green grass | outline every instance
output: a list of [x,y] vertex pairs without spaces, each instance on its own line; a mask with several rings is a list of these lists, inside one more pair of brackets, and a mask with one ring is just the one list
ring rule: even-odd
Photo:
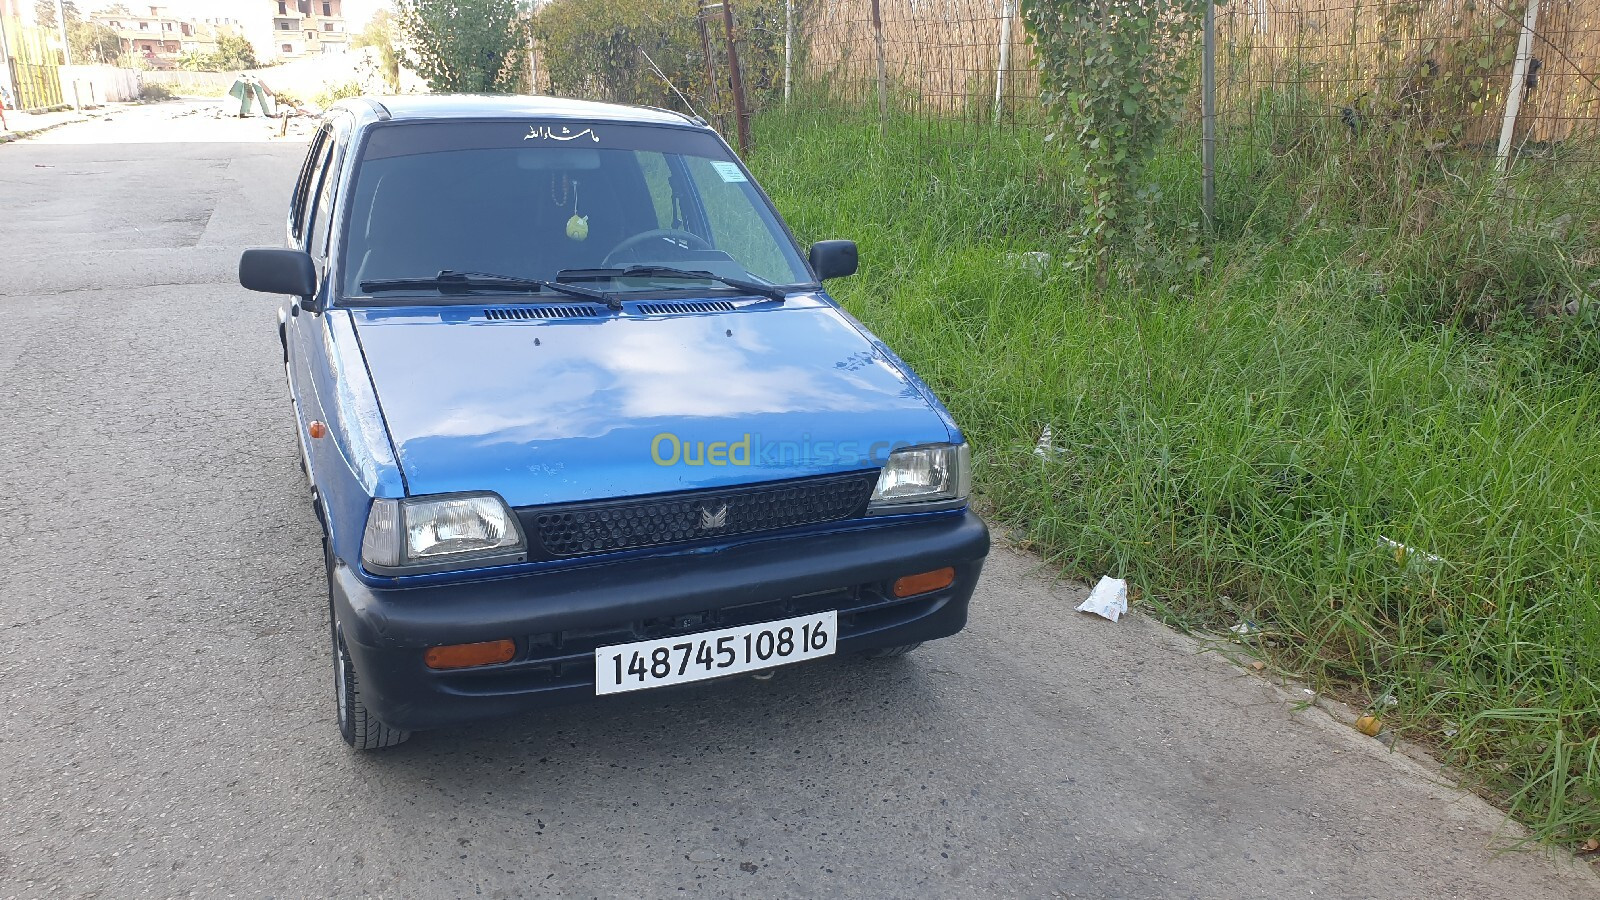
[[[1344,193],[1340,182],[1361,154],[1316,164],[1291,160],[1251,174],[1249,191],[1225,188],[1217,241],[1202,240],[1189,212],[1199,187],[1188,147],[1176,146],[1151,169],[1164,194],[1138,276],[1103,294],[1060,266],[1036,277],[1012,255],[1035,250],[1070,259],[1068,229],[1079,209],[1070,173],[1032,130],[970,131],[896,120],[881,139],[876,122],[816,109],[758,116],[751,165],[803,241],[848,236],[861,244],[862,272],[829,288],[936,388],[974,443],[980,499],[992,517],[1071,574],[1127,576],[1150,609],[1182,627],[1218,633],[1246,619],[1263,625],[1276,663],[1363,705],[1388,695],[1384,724],[1433,746],[1546,840],[1575,840],[1600,834],[1600,474],[1600,381],[1594,376],[1592,318],[1556,325],[1519,314],[1533,296],[1565,297],[1594,273],[1589,233],[1550,238],[1533,224],[1483,216],[1498,197],[1478,180],[1452,177]],[[1046,460],[1032,451],[1047,424],[1058,452]],[[1384,538],[1437,555],[1398,556]]]

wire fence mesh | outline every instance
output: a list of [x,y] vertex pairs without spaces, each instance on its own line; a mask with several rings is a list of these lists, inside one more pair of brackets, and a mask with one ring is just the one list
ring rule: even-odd
[[817,93],[830,102],[876,103],[878,83],[879,34],[881,30],[886,102],[894,108],[918,114],[938,122],[1015,125],[1019,109],[1027,121],[1037,121],[1037,81],[1015,0],[844,0],[840,2],[817,2],[804,7],[800,40],[804,47],[803,91]]
[[[1358,146],[1377,153],[1408,152],[1464,169],[1534,158],[1591,191],[1600,162],[1600,5],[1590,0],[1237,0],[1217,8],[1218,188],[1224,197],[1250,191],[1271,156],[1347,153]],[[934,127],[1036,128],[1042,123],[1037,76],[1016,0],[813,0],[797,6],[795,95],[811,102],[918,116]],[[1198,91],[1178,137],[1200,122]]]
[[1430,165],[1460,177],[1537,161],[1544,173],[1570,179],[1574,188],[1590,192],[1600,160],[1596,126],[1600,124],[1600,9],[1579,0],[1247,0],[1219,8],[1217,59],[1219,179],[1223,190],[1250,190],[1250,179],[1282,157],[1320,158],[1364,152],[1382,166]]

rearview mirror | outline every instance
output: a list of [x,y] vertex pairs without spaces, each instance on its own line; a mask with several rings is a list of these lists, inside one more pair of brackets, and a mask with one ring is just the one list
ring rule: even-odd
[[242,254],[239,264],[239,280],[242,286],[252,291],[308,297],[317,291],[317,272],[311,257],[303,251],[286,249],[248,249]]
[[811,265],[820,281],[854,274],[858,267],[858,250],[854,241],[846,240],[826,240],[817,242],[811,246],[809,256]]

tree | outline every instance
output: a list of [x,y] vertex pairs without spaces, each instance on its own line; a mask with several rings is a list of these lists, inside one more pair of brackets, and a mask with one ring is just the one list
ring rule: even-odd
[[110,64],[116,63],[122,56],[122,43],[116,31],[104,25],[87,21],[68,21],[68,35],[74,61]]
[[[39,25],[43,27],[52,28],[58,27],[57,8],[56,0],[35,0],[35,15]],[[61,10],[65,15],[65,20],[69,27],[74,23],[82,21],[83,17],[74,0],[64,0],[61,4]]]
[[554,0],[540,8],[533,25],[541,50],[541,64],[554,94],[629,104],[675,107],[683,106],[645,59],[641,50],[661,67],[667,79],[690,96],[697,107],[701,106],[699,91],[704,81],[704,61],[695,20],[697,0]]
[[1178,116],[1192,80],[1195,42],[1209,0],[1022,0],[1025,23],[1041,79],[1041,99],[1054,126],[1047,139],[1065,146],[1082,165],[1086,192],[1084,235],[1102,286],[1107,282],[1109,258],[1114,248],[1127,247],[1148,222],[1147,192],[1139,190],[1145,167]]
[[[540,66],[555,93],[579,98],[684,109],[679,91],[698,112],[709,116],[732,115],[729,91],[715,92],[707,81],[707,66],[696,18],[699,0],[552,0],[540,7],[532,25],[540,48]],[[735,15],[741,71],[749,102],[757,107],[782,93],[784,6],[783,0],[736,0]],[[709,23],[708,41],[718,79],[727,79],[726,52],[722,21],[718,11]]]
[[400,91],[400,59],[394,45],[393,23],[388,9],[381,9],[374,13],[366,28],[352,41],[352,48],[370,47],[376,50],[378,66],[384,81],[389,90],[396,92]]
[[230,30],[219,31],[217,42],[219,49],[210,53],[188,52],[179,59],[178,65],[185,70],[219,72],[237,71],[258,68],[259,63],[254,53],[254,49],[248,40]]
[[260,66],[255,54],[253,45],[241,35],[228,30],[219,31],[217,42],[218,50],[213,54],[217,67],[214,71],[227,71],[253,69]]
[[397,0],[399,28],[408,39],[407,61],[436,92],[514,93],[526,75],[529,15],[520,0]]

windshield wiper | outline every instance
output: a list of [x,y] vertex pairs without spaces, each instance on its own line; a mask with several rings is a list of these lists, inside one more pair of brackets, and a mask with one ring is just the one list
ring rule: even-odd
[[454,271],[446,269],[439,272],[436,276],[374,280],[361,282],[359,288],[366,293],[386,291],[433,288],[444,294],[459,292],[463,293],[480,290],[525,292],[549,290],[573,298],[604,301],[611,309],[621,309],[621,303],[612,295],[602,291],[542,280],[488,273]]
[[635,265],[624,268],[606,268],[563,270],[557,276],[558,282],[580,279],[585,280],[632,277],[648,277],[714,281],[735,289],[779,301],[786,300],[788,292],[780,286],[718,275],[704,270],[688,270],[670,266],[652,265]]

